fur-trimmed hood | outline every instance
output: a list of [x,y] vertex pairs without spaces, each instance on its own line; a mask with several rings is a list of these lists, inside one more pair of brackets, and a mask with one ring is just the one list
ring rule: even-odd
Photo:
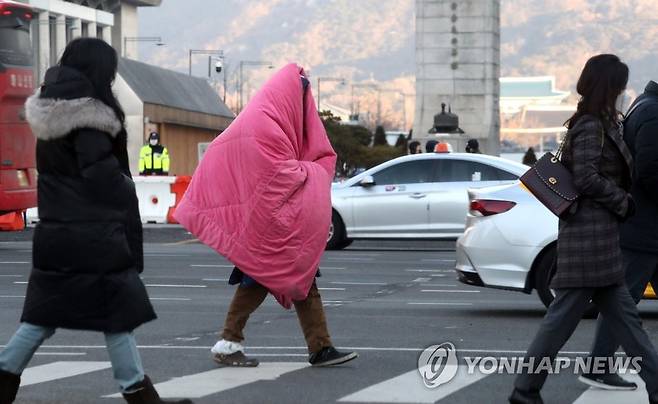
[[85,128],[95,129],[109,134],[114,138],[122,129],[122,124],[112,109],[101,101],[95,98],[87,97],[72,99],[40,98],[41,91],[39,89],[35,94],[28,98],[26,105],[26,117],[36,137],[41,140],[51,140],[67,136],[73,130]]

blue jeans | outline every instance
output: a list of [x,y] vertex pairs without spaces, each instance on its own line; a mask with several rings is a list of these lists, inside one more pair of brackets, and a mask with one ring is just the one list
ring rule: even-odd
[[[122,392],[129,392],[130,387],[144,380],[144,372],[133,333],[124,332],[122,333],[105,333],[106,346],[112,365],[114,377],[118,383]],[[10,340],[6,347],[0,354],[0,370],[17,375],[21,375],[36,351],[43,343],[55,333],[55,329],[34,325],[27,323],[22,323],[18,330]]]

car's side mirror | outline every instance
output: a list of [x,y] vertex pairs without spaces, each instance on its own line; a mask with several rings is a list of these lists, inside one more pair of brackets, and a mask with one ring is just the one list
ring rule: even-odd
[[373,177],[369,175],[367,176],[365,176],[359,183],[360,186],[365,187],[370,187],[376,185],[376,183]]

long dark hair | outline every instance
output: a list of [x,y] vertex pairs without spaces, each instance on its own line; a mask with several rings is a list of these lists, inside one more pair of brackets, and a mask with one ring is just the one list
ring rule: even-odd
[[116,51],[103,40],[95,38],[78,38],[68,43],[58,65],[75,69],[88,78],[94,88],[94,96],[112,109],[124,128],[117,136],[114,142],[114,153],[123,168],[128,172],[129,162],[127,152],[127,134],[125,130],[125,114],[112,90],[112,85],[116,77],[118,65],[118,57]]
[[625,90],[628,81],[629,73],[628,66],[622,62],[618,56],[610,54],[602,54],[590,58],[585,65],[577,84],[577,92],[581,97],[574,115],[565,123],[568,128],[572,128],[583,115],[592,115],[598,117],[608,126],[616,123],[621,113],[615,106],[617,97]]
[[89,79],[95,90],[95,97],[113,109],[121,123],[125,124],[125,114],[111,89],[116,76],[118,65],[118,57],[116,52],[111,46],[101,39],[93,38],[79,38],[70,42],[67,46],[59,62],[59,66],[64,66],[72,68],[82,73]]

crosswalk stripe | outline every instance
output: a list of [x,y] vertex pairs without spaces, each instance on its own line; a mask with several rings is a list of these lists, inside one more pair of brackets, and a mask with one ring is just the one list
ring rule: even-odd
[[80,375],[106,369],[111,367],[111,362],[75,361],[59,361],[43,365],[27,368],[23,373],[21,377],[21,386],[26,386]]
[[[284,374],[308,367],[308,363],[296,362],[270,362],[262,363],[256,368],[232,368],[226,367],[181,377],[176,377],[169,381],[156,384],[155,387],[162,398],[178,398],[182,397],[193,398],[200,398],[255,382],[269,380],[275,380]],[[117,394],[106,397],[118,398],[122,395]]]
[[426,388],[418,371],[414,370],[371,386],[344,397],[338,401],[343,402],[397,403],[434,403],[488,376],[477,371],[472,374],[467,374],[467,366],[459,366],[456,377],[449,382],[436,388],[432,389]]
[[623,377],[629,381],[635,382],[639,387],[633,391],[610,391],[591,387],[582,394],[573,404],[612,404],[623,403],[648,404],[648,399],[645,385],[639,375],[627,373]]

